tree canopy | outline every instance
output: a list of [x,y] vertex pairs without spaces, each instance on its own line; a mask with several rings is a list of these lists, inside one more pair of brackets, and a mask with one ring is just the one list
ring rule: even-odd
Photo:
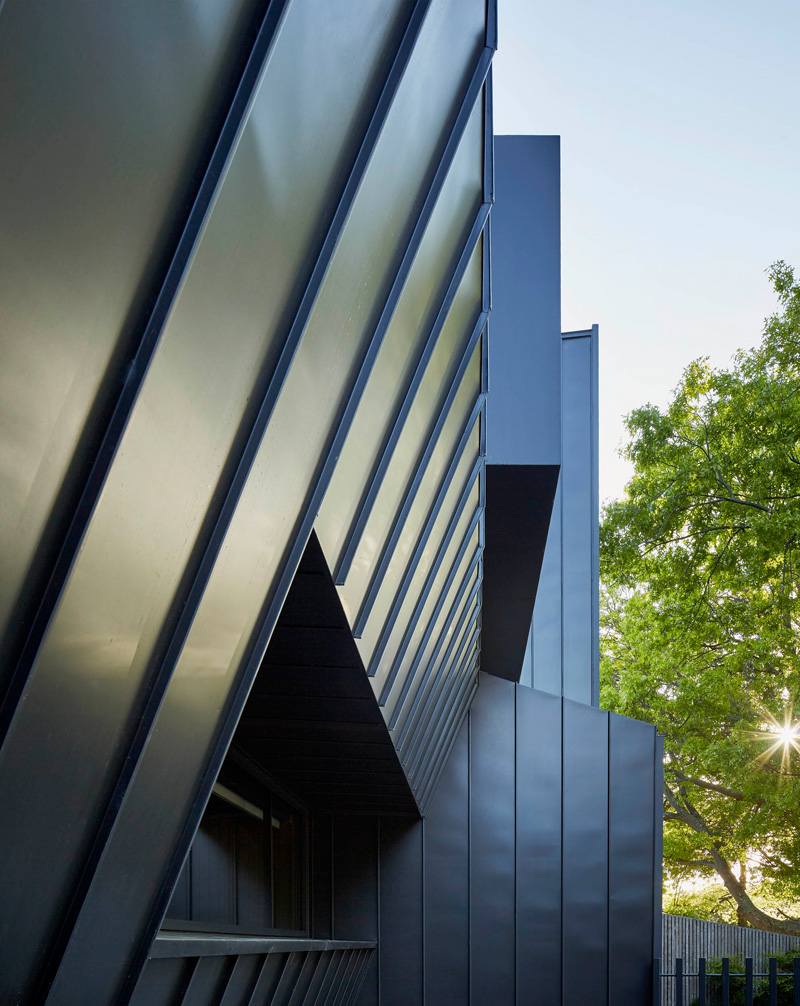
[[[665,863],[668,870],[695,869],[719,876],[737,905],[740,920],[776,932],[800,934],[800,922],[775,908],[776,898],[792,908],[800,896],[800,448],[800,288],[790,268],[780,261],[769,270],[780,308],[766,323],[760,346],[737,354],[728,369],[714,369],[702,358],[688,365],[666,410],[648,404],[626,417],[630,441],[624,452],[635,468],[623,499],[606,506],[601,527],[602,622],[601,705],[654,723],[665,736]],[[754,879],[770,890],[771,900],[760,908],[752,885]],[[751,884],[740,865],[750,859]]]

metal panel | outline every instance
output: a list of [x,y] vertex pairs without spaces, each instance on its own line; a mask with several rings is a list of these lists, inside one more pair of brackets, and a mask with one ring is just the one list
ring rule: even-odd
[[445,535],[454,511],[480,457],[479,431],[475,425],[471,431],[465,431],[451,461],[450,467],[444,478],[435,503],[419,535],[412,554],[409,558],[400,584],[395,586],[396,575],[382,585],[378,593],[372,615],[377,625],[382,623],[381,637],[387,637],[398,617],[409,591],[415,589],[418,593],[434,561]]
[[[518,1001],[526,1006],[550,1006],[561,1001],[561,916],[562,910],[561,877],[562,730],[561,698],[520,686],[517,693],[516,754],[517,773],[516,796],[516,895],[518,956],[517,961]],[[574,966],[581,967],[578,953],[571,957]]]
[[471,857],[470,886],[472,964],[471,971],[471,994],[473,1003],[491,1003],[495,1006],[515,1006],[516,941],[515,838],[515,685],[481,674],[480,688],[471,709],[470,808]]
[[470,612],[470,621],[462,644],[454,659],[449,674],[449,679],[442,691],[440,706],[435,718],[431,717],[420,731],[422,742],[413,756],[409,754],[409,771],[414,775],[415,783],[425,783],[441,757],[441,752],[447,736],[452,727],[461,696],[466,692],[480,662],[480,604],[477,600]]
[[7,96],[0,111],[0,213],[0,300],[3,305],[0,381],[3,423],[0,456],[0,639],[0,693],[44,590],[123,382],[136,386],[136,374],[127,373],[237,83],[264,5],[246,0],[217,3],[177,3],[151,8],[91,3],[54,5],[46,14],[31,4],[6,4],[0,18],[0,62]]
[[[442,90],[470,76],[471,67],[456,67],[461,50],[453,49],[453,60],[442,63],[438,32],[450,31],[447,3],[442,0],[433,19],[427,19],[340,240],[304,335],[292,362],[196,615],[156,721],[156,725],[120,814],[131,823],[117,828],[105,864],[106,877],[97,874],[79,937],[75,935],[68,982],[77,984],[82,953],[103,961],[109,981],[114,959],[132,949],[153,924],[165,895],[157,876],[172,858],[179,829],[184,828],[181,849],[191,835],[199,809],[193,795],[207,771],[211,757],[218,760],[228,741],[219,737],[220,709],[225,709],[242,672],[252,677],[278,610],[269,603],[284,594],[305,538],[294,529],[299,518],[306,522],[305,504],[332,449],[338,419],[346,408],[372,331],[371,326],[387,292],[443,143],[443,131],[451,110],[447,102],[427,101],[434,79]],[[97,931],[89,922],[113,898],[125,936]],[[134,835],[154,817],[159,824],[147,857]],[[387,160],[396,160],[400,135],[407,170],[399,175],[387,170]],[[114,888],[114,877],[135,877],[123,892]],[[337,341],[328,338],[332,326],[340,332]],[[354,308],[352,289],[363,293]],[[459,31],[473,31],[458,18]],[[416,104],[425,93],[424,112]],[[416,130],[407,128],[413,112]],[[381,214],[390,214],[391,227]]]
[[423,1006],[423,977],[421,965],[423,958],[423,926],[424,904],[423,869],[424,823],[386,817],[380,821],[380,938],[379,942],[380,1006]]
[[424,899],[425,921],[425,958],[424,985],[426,1006],[462,1006],[469,1001],[469,873],[470,869],[469,838],[469,728],[466,722],[460,731],[440,785],[431,803],[425,822],[424,846],[425,850],[425,880]]
[[[284,26],[280,43],[290,45],[293,29],[302,52],[314,37],[320,52],[314,81],[306,80],[300,93],[317,95],[304,141],[289,145],[297,164],[273,163],[285,188],[285,202],[265,197],[271,179],[260,150],[285,110],[285,94],[299,74],[297,51],[272,60],[134,410],[123,441],[3,751],[0,806],[20,805],[8,815],[28,837],[24,844],[25,869],[18,866],[18,855],[3,855],[10,874],[3,888],[12,904],[18,895],[26,901],[25,925],[15,926],[19,947],[9,938],[2,942],[20,968],[46,945],[40,934],[58,923],[73,875],[87,849],[110,788],[124,760],[136,716],[163,643],[162,630],[221,471],[261,367],[269,371],[298,279],[328,208],[326,201],[342,182],[363,131],[364,111],[374,104],[387,44],[396,44],[396,27],[385,11],[373,21],[360,15],[348,34],[338,14],[333,19],[351,47],[345,74],[339,64],[346,47],[330,57],[330,36],[320,28],[318,5],[314,5],[315,31],[303,30],[304,5],[299,3]],[[27,780],[46,776],[55,763],[71,784],[63,785],[31,802]],[[318,128],[331,134],[326,156],[311,157]],[[38,876],[39,900],[32,899],[26,878],[32,869]],[[292,220],[294,242],[280,235],[280,217]],[[219,332],[235,332],[235,353],[230,339],[219,339]],[[277,260],[265,281],[263,261]],[[313,160],[315,166],[305,173],[299,167]]]
[[403,756],[404,763],[408,765],[408,772],[414,774],[419,761],[424,759],[429,746],[440,733],[440,727],[446,718],[448,702],[456,682],[470,662],[479,632],[479,606],[477,595],[480,585],[480,573],[477,567],[466,579],[466,585],[473,584],[469,588],[462,615],[463,623],[459,626],[457,638],[437,676],[418,726],[412,719]]
[[[407,493],[416,493],[410,526],[398,525],[397,519],[383,550],[393,549],[382,583],[377,589],[376,602],[370,614],[370,618],[363,630],[359,648],[372,674],[378,673],[382,662],[387,663],[386,672],[391,665],[389,654],[395,652],[414,612],[441,542],[433,534],[428,547],[419,558],[415,567],[411,567],[412,553],[426,506],[430,509],[448,473],[456,462],[454,451],[462,445],[464,425],[474,417],[479,388],[479,347],[471,350],[468,364],[447,413],[440,413],[441,431],[437,442],[428,440],[428,446],[433,445],[432,455],[423,474],[422,485],[407,488]],[[472,446],[479,456],[481,451],[479,435]],[[391,609],[387,612],[386,597],[393,597]]]
[[[416,461],[428,443],[428,437],[438,415],[480,311],[479,301],[481,249],[479,244],[472,256],[420,384],[415,394],[414,401],[385,474],[365,528],[346,583],[341,590],[342,601],[353,624],[370,581],[373,567],[391,530],[394,519],[413,476]],[[442,472],[450,459],[442,458]],[[369,664],[369,652],[365,655],[365,664]],[[455,442],[458,434],[454,432],[451,442]]]
[[370,472],[377,464],[391,425],[423,351],[425,340],[435,322],[454,258],[459,254],[480,204],[482,183],[480,156],[482,129],[480,109],[475,109],[466,128],[423,237],[355,416],[315,526],[331,567],[337,566],[347,530],[352,522],[361,497],[360,487],[368,485]]
[[499,136],[495,138],[496,202],[492,213],[493,297],[492,341],[490,360],[491,397],[486,461],[496,464],[560,464],[559,391],[560,357],[560,138],[556,136]]
[[479,603],[476,599],[467,634],[447,675],[449,679],[443,688],[435,715],[425,721],[424,727],[418,731],[420,742],[416,750],[407,754],[408,772],[414,777],[415,786],[424,783],[432,771],[440,753],[446,736],[452,724],[459,698],[466,687],[466,679],[472,674],[473,664],[479,659],[480,619]]
[[[387,622],[376,641],[374,633],[366,631],[358,647],[374,680],[373,684],[383,700],[384,683],[398,673],[396,666],[398,657],[402,658],[410,638],[409,633],[413,632],[415,620],[419,618],[425,599],[426,588],[430,583],[431,569],[421,567],[416,571],[407,588],[405,597],[397,612],[393,623]],[[478,347],[474,353],[455,404],[460,415],[449,417],[442,438],[445,444],[451,444],[457,439],[460,427],[474,402],[478,386],[480,360]],[[441,468],[445,467],[447,458],[441,457]],[[463,535],[463,525],[454,533]],[[410,551],[414,541],[403,550]]]
[[563,681],[565,697],[596,705],[599,700],[599,670],[598,551],[599,504],[598,495],[597,326],[585,333],[565,333],[562,339],[562,454],[561,485],[562,522],[561,526],[563,611]]
[[469,373],[473,364],[472,355],[475,347],[484,343],[485,316],[483,312],[476,322],[444,399],[440,405],[436,421],[429,430],[427,446],[417,458],[411,481],[405,492],[402,503],[393,519],[391,531],[385,542],[357,617],[356,634],[360,634],[371,615],[375,598],[386,577],[397,578],[397,573],[392,577],[392,564],[399,565],[405,563],[424,526],[425,520],[434,505],[453,460],[453,443],[458,440],[466,422],[475,412],[476,405],[482,399],[480,382],[469,395]]
[[[446,593],[459,587],[463,579],[459,578],[459,567],[465,556],[473,554],[469,546],[470,535],[478,546],[477,524],[480,518],[480,469],[463,492],[410,620],[392,669],[381,696],[390,710],[390,727],[395,729],[400,711],[410,691],[418,687],[420,673],[427,675],[432,668],[428,652],[443,610],[450,604]],[[393,701],[388,699],[394,675],[400,670],[400,686]]]
[[422,678],[407,702],[407,710],[398,723],[395,740],[399,751],[408,744],[409,733],[421,717],[424,723],[427,713],[432,713],[438,684],[443,684],[449,669],[449,659],[456,646],[456,642],[463,639],[465,623],[471,613],[471,590],[476,585],[478,577],[479,555],[476,555],[458,585],[445,617],[440,619],[432,638],[436,642],[430,652],[424,652],[422,660]]
[[391,691],[386,688],[386,698],[383,710],[390,723],[418,682],[417,677],[428,647],[444,615],[450,609],[471,562],[479,549],[479,530],[477,526],[482,511],[468,509],[463,517],[471,519],[459,522],[459,529],[446,552],[446,557],[434,581],[432,590],[428,597],[407,648],[398,655],[396,666],[401,668],[395,681],[402,682],[402,686]]
[[420,804],[423,814],[427,813],[427,808],[448,758],[458,732],[462,723],[468,714],[478,686],[477,672],[479,663],[477,652],[465,676],[462,695],[454,710],[451,720],[442,738],[442,743],[427,769],[427,775],[423,778],[421,786]]
[[[563,944],[565,951],[563,967],[563,1006],[584,1006],[588,1000],[595,1006],[607,1003],[608,980],[608,715],[588,706],[565,699],[563,703],[563,840],[562,854],[563,874]],[[571,966],[572,959],[580,959],[580,967]]]
[[652,909],[653,881],[652,822],[654,818],[654,777],[655,731],[651,725],[609,714],[609,905],[608,909],[609,943],[609,1003],[646,1001],[651,984],[652,934],[641,922],[642,915]]
[[333,831],[332,859],[333,871],[334,935],[336,940],[376,940],[378,933],[378,831],[377,818],[370,816],[342,816],[334,815],[332,819]]
[[311,862],[310,866],[311,914],[311,934],[316,938],[333,938],[333,928],[332,824],[330,814],[313,814],[311,828]]
[[562,677],[562,576],[561,549],[561,477],[555,495],[534,608],[530,638],[532,687],[559,696],[563,694]]

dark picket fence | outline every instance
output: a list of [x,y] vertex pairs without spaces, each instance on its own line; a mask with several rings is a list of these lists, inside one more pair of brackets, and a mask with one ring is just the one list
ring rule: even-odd
[[[784,954],[781,958],[769,957],[766,961],[767,971],[754,971],[754,958],[748,957],[743,960],[743,970],[733,970],[731,957],[710,958],[700,957],[695,971],[687,970],[681,957],[675,959],[673,971],[664,972],[660,958],[654,961],[653,976],[653,1006],[800,1006],[800,957],[789,958]],[[742,967],[741,958],[733,958],[733,965]]]

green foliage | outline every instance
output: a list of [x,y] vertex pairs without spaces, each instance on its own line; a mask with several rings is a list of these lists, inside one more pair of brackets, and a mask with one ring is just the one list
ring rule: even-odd
[[624,498],[606,507],[601,528],[602,611],[601,703],[605,708],[653,722],[665,736],[665,858],[670,869],[692,868],[711,873],[715,851],[731,864],[759,850],[757,875],[793,902],[800,894],[800,746],[777,744],[776,730],[800,714],[800,656],[797,645],[800,626],[800,287],[787,265],[778,262],[769,272],[781,309],[766,322],[760,346],[737,354],[730,369],[712,369],[703,358],[688,365],[667,409],[646,405],[626,417],[630,440],[625,452],[635,469]]
[[[796,954],[795,950],[773,955],[777,962],[777,973],[782,976],[777,978],[777,1006],[793,1006],[793,961]],[[730,975],[729,1000],[730,1006],[746,1006],[745,962],[739,954],[729,958]],[[723,1001],[722,978],[722,958],[715,957],[707,959],[706,1006],[721,1006]],[[769,978],[754,978],[753,987],[753,1006],[769,1006]],[[694,998],[689,1006],[698,1006],[700,998]]]

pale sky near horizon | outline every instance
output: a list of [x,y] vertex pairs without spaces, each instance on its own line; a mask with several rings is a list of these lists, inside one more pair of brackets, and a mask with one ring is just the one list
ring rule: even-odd
[[580,0],[499,0],[499,47],[493,68],[495,133],[560,134],[562,182],[562,329],[569,330],[600,324],[600,500],[621,496],[630,469],[615,451],[624,436],[622,416],[647,401],[665,405],[685,366],[699,356],[709,356],[713,365],[726,366],[736,349],[758,343],[764,319],[777,306],[765,270],[779,258],[800,269],[800,1],[751,2],[712,0],[614,0],[602,5]]

